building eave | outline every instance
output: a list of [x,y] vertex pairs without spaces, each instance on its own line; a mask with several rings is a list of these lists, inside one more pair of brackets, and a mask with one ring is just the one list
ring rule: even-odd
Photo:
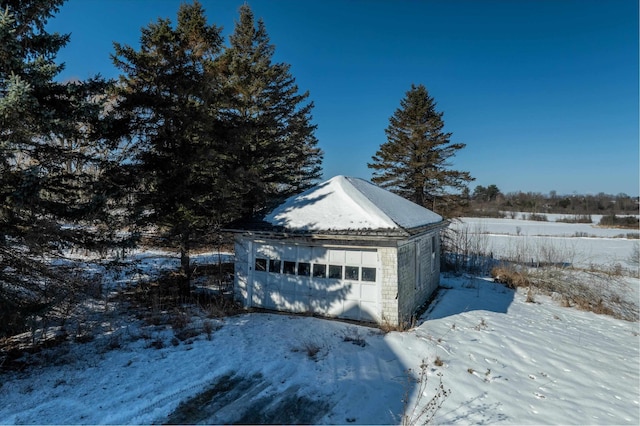
[[339,230],[295,230],[272,226],[262,229],[250,227],[230,228],[222,230],[224,231],[243,235],[248,237],[272,239],[299,239],[345,241],[378,241],[401,240],[430,231],[447,227],[449,223],[448,219],[442,221],[408,229],[401,228],[385,229]]

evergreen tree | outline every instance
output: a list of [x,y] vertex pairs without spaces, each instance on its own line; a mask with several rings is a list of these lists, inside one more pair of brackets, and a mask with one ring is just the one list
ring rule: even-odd
[[311,123],[312,102],[307,102],[309,92],[300,93],[287,63],[272,63],[275,47],[271,44],[262,18],[256,21],[250,7],[246,4],[240,7],[240,17],[230,38],[230,44],[221,59],[221,70],[225,83],[225,105],[223,117],[229,128],[230,175],[237,185],[235,190],[240,197],[242,213],[249,214],[275,203],[288,196],[308,188],[321,176],[322,151],[317,148],[317,140],[314,135],[316,126]]
[[452,170],[450,160],[456,152],[467,145],[450,141],[451,133],[444,133],[443,113],[436,110],[436,104],[423,85],[413,85],[400,102],[400,106],[390,119],[390,123],[386,130],[387,142],[383,143],[367,167],[374,169],[372,181],[420,205],[439,211],[444,214],[451,208],[451,203],[460,199],[457,195],[448,194],[452,190],[464,190],[467,183],[474,180],[468,172]]
[[138,186],[136,197],[139,225],[154,225],[166,242],[178,246],[181,257],[181,268],[185,278],[183,290],[187,292],[191,273],[190,254],[195,240],[212,227],[224,214],[222,202],[226,194],[224,170],[221,166],[223,155],[223,141],[219,117],[220,101],[219,75],[216,70],[216,59],[221,51],[222,41],[219,27],[208,25],[201,3],[180,5],[175,28],[169,19],[161,19],[142,29],[139,50],[115,42],[114,63],[123,71],[118,88],[118,101],[115,114],[126,122],[125,137],[133,143],[133,159],[129,173]]
[[94,225],[104,220],[109,194],[108,185],[102,181],[100,173],[108,167],[109,162],[96,154],[109,149],[107,140],[103,137],[104,123],[101,117],[104,107],[104,94],[110,84],[97,77],[86,82],[60,83],[53,81],[64,66],[55,64],[55,55],[69,40],[69,36],[45,32],[45,23],[59,8],[64,0],[0,0],[0,334],[19,330],[24,324],[25,317],[37,312],[40,317],[49,308],[64,300],[69,301],[75,291],[74,282],[58,268],[51,267],[47,257],[61,254],[64,249],[81,245],[98,248],[106,239],[95,231]]

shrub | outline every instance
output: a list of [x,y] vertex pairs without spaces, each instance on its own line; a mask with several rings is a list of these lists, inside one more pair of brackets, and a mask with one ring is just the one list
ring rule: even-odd
[[633,216],[618,216],[614,215],[607,215],[603,216],[599,222],[599,226],[604,226],[624,228],[638,229],[640,226],[640,218]]
[[448,228],[443,234],[442,244],[441,271],[451,271],[457,273],[464,271],[480,274],[484,274],[488,272],[494,261],[492,255],[488,233],[485,227],[481,225],[471,226],[465,224],[458,229]]
[[177,309],[172,312],[170,319],[171,326],[175,330],[181,330],[187,327],[190,321],[189,315],[188,314]]
[[591,215],[575,215],[573,216],[563,217],[556,219],[556,222],[567,223],[585,223],[589,224],[593,223],[593,221]]
[[302,343],[300,347],[296,347],[292,348],[292,352],[301,352],[306,353],[308,357],[312,359],[317,361],[317,356],[321,350],[322,346],[311,341],[307,341]]
[[513,267],[507,266],[500,266],[492,268],[491,273],[492,278],[493,277],[494,281],[503,284],[505,284],[508,288],[515,289],[519,287],[528,287],[532,284],[529,279],[525,273],[517,270]]
[[203,330],[206,334],[207,336],[207,340],[212,340],[212,335],[213,333],[221,328],[221,326],[217,324],[214,325],[211,321],[207,320],[206,319],[203,323]]
[[157,337],[148,344],[147,347],[150,348],[160,349],[164,348],[164,341],[159,337]]
[[218,295],[211,297],[201,298],[198,302],[201,308],[205,313],[208,318],[221,318],[236,315],[244,311],[242,307],[239,304],[223,295]]
[[526,220],[537,221],[544,221],[544,222],[548,221],[547,216],[543,214],[532,213],[526,216]]
[[472,217],[485,218],[505,218],[505,213],[498,210],[486,209],[476,209],[469,213]]
[[200,334],[200,330],[198,330],[194,328],[186,328],[178,330],[174,330],[174,337],[175,337],[181,341],[186,341],[193,338],[198,336]]
[[360,334],[357,328],[354,327],[344,331],[343,334],[343,342],[350,342],[354,344],[362,347],[366,346],[366,342],[364,338]]
[[530,286],[527,292],[527,294],[525,302],[528,303],[535,303],[535,301],[533,292],[533,288],[534,287]]

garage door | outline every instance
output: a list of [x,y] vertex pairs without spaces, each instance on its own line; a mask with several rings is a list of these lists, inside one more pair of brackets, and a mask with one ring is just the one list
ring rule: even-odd
[[252,306],[291,312],[308,312],[351,319],[376,321],[380,320],[380,287],[379,282],[380,272],[378,254],[376,249],[347,249],[343,248],[299,246],[283,244],[254,244],[252,288],[250,298]]

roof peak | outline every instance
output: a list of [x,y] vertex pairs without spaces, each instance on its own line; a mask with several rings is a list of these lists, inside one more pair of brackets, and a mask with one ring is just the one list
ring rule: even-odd
[[409,229],[421,227],[442,221],[442,217],[427,209],[361,178],[341,175],[337,175],[319,184],[300,194],[291,197],[265,216],[264,220],[272,225],[298,231],[363,230],[378,230]]

